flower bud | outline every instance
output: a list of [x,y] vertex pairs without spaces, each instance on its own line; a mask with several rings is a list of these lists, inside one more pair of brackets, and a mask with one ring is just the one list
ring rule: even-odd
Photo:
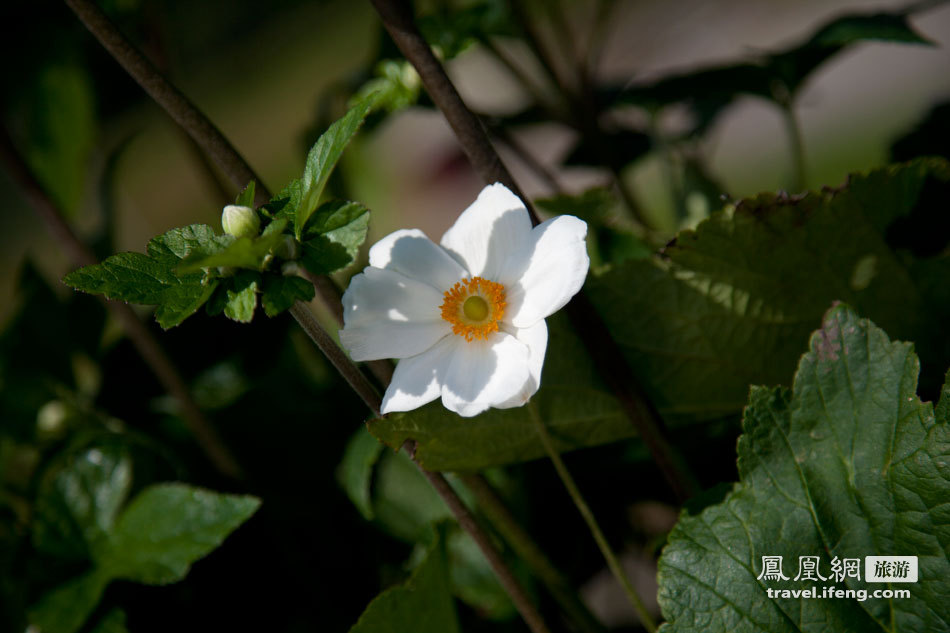
[[238,238],[243,237],[253,237],[259,234],[260,226],[260,219],[255,211],[249,207],[237,205],[229,205],[224,208],[221,220],[224,231],[228,234]]

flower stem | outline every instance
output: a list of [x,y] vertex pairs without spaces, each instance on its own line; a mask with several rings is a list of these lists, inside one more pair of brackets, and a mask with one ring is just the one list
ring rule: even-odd
[[[198,407],[178,369],[149,330],[128,304],[100,298],[166,391],[180,404],[181,415],[199,446],[216,469],[223,474],[233,478],[242,478],[242,471],[237,460],[221,439],[215,428]],[[12,177],[26,195],[37,214],[46,225],[48,230],[74,264],[82,266],[94,265],[98,262],[89,247],[81,241],[66,221],[59,209],[35,177],[21,155],[16,149],[5,128],[0,127],[0,156]]]
[[793,169],[792,184],[793,188],[796,193],[804,190],[805,186],[805,159],[803,134],[792,104],[790,102],[781,104],[784,121],[790,144],[791,153],[793,161]]
[[536,403],[532,401],[527,405],[543,445],[567,491],[587,525],[610,570],[624,589],[644,626],[651,633],[656,632],[656,625],[626,574],[606,539],[595,518],[560,456],[545,425],[538,412]]
[[408,439],[404,447],[422,473],[446,504],[458,523],[473,539],[487,560],[532,633],[550,633],[550,630],[523,588],[471,512],[441,473],[429,471],[422,467],[415,458],[415,442]]
[[[399,49],[417,71],[428,93],[452,128],[475,169],[486,183],[502,182],[524,201],[534,224],[538,224],[538,218],[529,201],[521,192],[496,152],[479,120],[465,104],[415,24],[411,6],[403,0],[371,0],[388,32]],[[660,418],[637,384],[632,373],[600,317],[582,291],[567,305],[567,310],[600,374],[619,401],[624,412],[643,439],[653,458],[679,500],[683,502],[696,492],[695,481],[685,464],[675,456],[675,451],[667,438]]]
[[479,508],[521,559],[525,561],[535,575],[546,587],[561,607],[580,629],[588,633],[601,633],[605,630],[582,601],[567,579],[523,528],[488,481],[480,474],[467,474],[459,476],[464,486],[475,495]]

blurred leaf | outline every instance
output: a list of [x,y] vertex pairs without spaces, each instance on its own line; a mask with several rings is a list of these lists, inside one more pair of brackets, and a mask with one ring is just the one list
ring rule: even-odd
[[105,573],[97,568],[71,580],[43,596],[29,611],[29,619],[32,625],[44,633],[74,633],[79,630],[97,605],[110,579]]
[[261,303],[268,317],[273,317],[288,309],[297,301],[309,302],[315,297],[315,290],[313,284],[307,280],[296,276],[286,276],[266,275],[263,280],[263,291],[261,299]]
[[203,410],[213,410],[225,408],[233,404],[250,389],[248,380],[234,362],[226,361],[217,364],[204,371],[197,376],[191,386],[191,392],[198,406]]
[[118,511],[128,494],[131,484],[131,461],[123,449],[112,444],[88,448],[66,456],[64,463],[43,478],[38,489],[32,534],[34,544],[39,550],[65,557],[88,557],[93,548],[111,532]]
[[418,74],[409,62],[402,60],[383,60],[376,65],[375,76],[362,85],[351,100],[351,104],[372,101],[374,110],[380,108],[391,113],[413,105],[418,101],[422,86]]
[[511,17],[506,3],[499,0],[484,0],[461,8],[447,5],[440,6],[438,12],[420,17],[417,21],[420,30],[427,42],[441,53],[443,61],[451,59],[463,52],[474,43],[489,36],[498,35],[514,36],[518,33],[511,25]]
[[[440,471],[477,471],[487,467],[540,458],[546,454],[526,408],[491,409],[477,416],[463,420],[448,410],[438,400],[413,411],[395,414],[369,422],[370,432],[395,450],[410,438],[417,441],[416,458],[426,469]],[[601,384],[582,343],[567,325],[565,316],[559,314],[548,318],[549,340],[541,388],[534,398],[558,448],[562,452],[611,442],[631,437],[634,431],[615,399]]]
[[325,275],[344,268],[353,262],[367,235],[370,214],[368,209],[359,203],[346,201],[332,201],[321,205],[309,222],[302,237],[302,252],[299,262],[314,275]]
[[96,553],[96,561],[113,578],[120,578],[148,584],[167,584],[178,581],[185,577],[192,563],[216,549],[231,532],[250,517],[261,503],[255,497],[221,494],[177,483],[151,485],[137,495],[122,513],[108,543]]
[[296,237],[300,239],[310,217],[316,209],[328,178],[346,147],[355,135],[375,103],[376,96],[372,96],[352,106],[343,117],[332,124],[320,137],[309,152],[300,186],[300,203],[296,210],[294,225]]
[[249,271],[240,271],[233,279],[233,289],[226,290],[228,299],[224,308],[224,314],[229,318],[238,322],[247,323],[251,322],[257,305],[257,294],[259,286],[260,276]]
[[125,612],[120,609],[113,609],[104,616],[91,631],[91,633],[127,633],[126,618]]
[[254,181],[252,179],[238,195],[235,200],[235,205],[244,206],[254,209],[255,191],[256,186]]
[[443,529],[439,527],[433,543],[426,557],[404,583],[386,590],[375,598],[367,607],[355,625],[350,629],[350,633],[456,633],[460,631],[453,599],[449,589]]
[[254,270],[264,270],[272,260],[275,252],[285,240],[282,232],[289,222],[282,217],[269,223],[260,236],[235,238],[228,235],[219,236],[190,252],[188,256],[182,260],[177,269],[178,274],[194,273],[206,268],[223,267],[230,267]]
[[66,275],[62,281],[77,290],[94,294],[103,294],[108,298],[134,303],[157,306],[156,319],[164,329],[178,325],[205,303],[216,287],[217,281],[203,283],[203,274],[176,274],[175,270],[182,258],[186,257],[192,249],[202,248],[215,238],[213,230],[207,225],[195,224],[186,227],[173,229],[149,242],[146,255],[132,252],[115,254],[98,264],[81,268]]
[[371,497],[371,487],[374,468],[385,446],[363,429],[359,429],[350,439],[345,449],[343,458],[337,470],[337,479],[344,491],[360,513],[365,519],[371,520],[375,517]]
[[[950,359],[950,292],[942,281],[950,277],[950,258],[944,255],[922,260],[888,243],[889,227],[916,211],[929,182],[945,187],[950,179],[950,163],[931,158],[851,177],[845,187],[792,197],[765,193],[712,216],[693,231],[684,231],[664,251],[663,259],[629,261],[588,282],[589,295],[652,401],[666,415],[686,420],[738,413],[745,401],[749,384],[787,384],[798,359],[798,345],[819,322],[824,311],[835,300],[847,301],[894,335],[916,341],[924,367],[922,387],[935,390]],[[943,212],[938,205],[928,209],[935,216]]]
[[682,102],[690,104],[696,118],[691,134],[698,135],[705,131],[721,110],[742,94],[756,95],[780,103],[791,103],[796,93],[812,72],[827,60],[846,47],[856,43],[869,40],[920,44],[931,44],[908,24],[906,11],[892,13],[860,14],[844,15],[821,26],[810,38],[798,45],[763,56],[759,62],[737,64],[699,70],[661,79],[652,83],[635,85],[618,90],[606,89],[601,96],[609,103],[630,103],[653,109],[674,103]]
[[950,158],[950,102],[944,102],[934,106],[922,121],[910,132],[896,141],[891,148],[891,156],[893,161],[904,161],[923,156],[941,156],[945,158]]
[[[659,600],[667,622],[662,631],[812,632],[827,631],[932,631],[944,629],[950,618],[950,563],[946,550],[950,529],[945,507],[950,494],[950,426],[948,420],[950,385],[945,386],[936,419],[931,403],[922,403],[914,391],[919,366],[910,343],[892,343],[883,331],[842,305],[828,312],[820,330],[811,337],[809,352],[801,359],[793,389],[753,387],[738,446],[740,481],[723,501],[692,517],[684,513],[671,534],[659,563]],[[870,555],[910,555],[918,557],[921,580],[905,599],[823,600],[768,597],[766,588],[799,590],[817,586],[813,580],[791,578],[800,556],[817,556],[820,574],[827,577],[833,557],[862,559]],[[790,580],[777,583],[761,578],[765,556],[781,556],[794,567],[786,572]],[[886,587],[850,577],[837,580],[849,589],[870,591]]]
[[605,165],[619,169],[635,161],[648,153],[652,145],[649,135],[631,130],[622,129],[615,131],[582,136],[563,162],[564,166],[598,166]]
[[96,132],[94,93],[91,79],[85,67],[73,58],[49,62],[35,75],[33,83],[28,87],[27,160],[37,179],[58,207],[69,217],[74,217],[82,199],[88,164]]

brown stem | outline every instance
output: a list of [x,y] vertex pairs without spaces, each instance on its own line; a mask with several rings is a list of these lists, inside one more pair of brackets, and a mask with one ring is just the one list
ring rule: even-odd
[[426,470],[415,460],[415,443],[409,439],[403,446],[423,474],[446,504],[459,525],[470,535],[485,557],[529,628],[534,633],[551,633],[531,600],[485,532],[477,522],[471,512],[441,473]]
[[546,587],[561,607],[580,629],[588,633],[602,633],[604,628],[591,613],[581,600],[569,581],[538,546],[517,520],[489,482],[481,474],[465,474],[459,476],[466,488],[474,494],[479,508],[521,559],[525,561],[535,575]]
[[[182,416],[201,448],[218,471],[233,478],[240,478],[242,473],[237,460],[223,442],[214,427],[199,409],[179,371],[152,334],[130,307],[124,303],[102,299],[105,305],[118,322],[143,359],[156,376],[166,391],[174,397],[179,404]],[[5,128],[0,128],[0,155],[10,174],[20,187],[51,234],[74,263],[81,266],[94,265],[97,261],[93,253],[78,237],[64,219],[58,208],[37,180],[15,147]]]
[[290,309],[291,313],[311,339],[373,413],[376,417],[380,416],[381,399],[379,394],[367,378],[327,333],[319,323],[306,304],[298,301]]
[[[442,111],[476,170],[486,183],[500,181],[525,201],[534,224],[538,223],[537,216],[498,156],[478,118],[468,109],[416,26],[411,9],[404,0],[372,0],[387,30],[399,49],[415,68],[434,103]],[[661,421],[651,404],[646,401],[629,367],[620,354],[606,327],[583,291],[567,307],[568,313],[601,374],[652,454],[653,458],[681,502],[688,498],[695,489],[694,480],[683,462],[675,458],[673,449],[666,437]]]

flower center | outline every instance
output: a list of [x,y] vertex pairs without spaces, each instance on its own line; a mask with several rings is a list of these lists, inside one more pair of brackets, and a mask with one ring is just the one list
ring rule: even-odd
[[453,287],[444,293],[444,301],[440,307],[442,318],[452,325],[453,333],[463,337],[468,341],[487,338],[489,334],[499,330],[498,322],[503,318],[506,305],[505,298],[505,289],[503,285],[476,276],[456,283]]

